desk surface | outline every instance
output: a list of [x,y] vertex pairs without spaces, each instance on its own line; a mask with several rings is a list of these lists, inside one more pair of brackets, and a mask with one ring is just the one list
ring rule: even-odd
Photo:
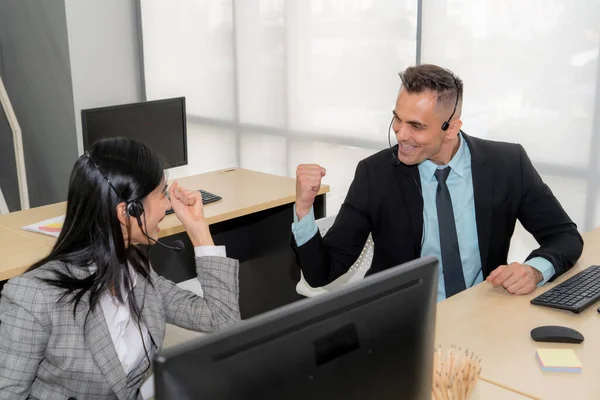
[[[600,228],[584,235],[585,246],[581,259],[566,275],[526,296],[512,296],[503,289],[495,289],[485,282],[438,304],[436,331],[436,342],[445,346],[454,345],[469,348],[482,358],[482,370],[481,377],[500,386],[509,388],[534,398],[547,399],[600,399],[600,314],[596,311],[598,304],[577,315],[570,312],[531,305],[531,299],[590,265],[600,263]],[[572,348],[583,363],[582,373],[542,372],[535,359],[535,348]],[[564,325],[578,330],[586,338],[582,344],[559,344],[534,342],[530,337],[530,330],[541,325]]]
[[529,398],[520,394],[505,388],[500,387],[494,384],[481,380],[479,380],[472,393],[468,400],[525,400]]
[[[238,168],[233,168],[177,179],[181,185],[190,189],[202,189],[220,195],[223,200],[205,205],[205,212],[209,225],[295,202],[295,179]],[[57,239],[50,236],[24,231],[22,227],[64,214],[66,210],[66,202],[49,205],[12,213],[0,216],[0,253],[2,257],[0,264],[0,281],[8,279],[25,271],[31,264],[47,255]],[[160,225],[160,238],[185,231],[175,215],[167,215]],[[329,186],[323,184],[318,194],[329,193]]]

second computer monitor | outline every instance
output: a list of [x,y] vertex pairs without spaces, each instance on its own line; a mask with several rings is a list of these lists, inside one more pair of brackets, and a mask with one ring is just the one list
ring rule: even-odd
[[438,266],[437,258],[427,257],[366,277],[363,281],[317,297],[300,301],[255,317],[236,326],[162,352],[154,358],[156,400],[169,399],[278,399],[431,399],[432,366]]
[[138,140],[148,145],[164,159],[167,169],[188,164],[187,147],[185,97],[174,98],[81,110],[83,143],[85,152],[95,142],[102,139],[121,136]]

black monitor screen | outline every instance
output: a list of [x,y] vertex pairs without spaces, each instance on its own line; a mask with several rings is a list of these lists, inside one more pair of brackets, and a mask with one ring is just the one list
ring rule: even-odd
[[185,165],[187,164],[187,148],[186,125],[185,97],[144,102],[122,105],[82,110],[82,127],[84,151],[88,150],[93,143],[99,140],[112,137],[128,137],[146,143],[164,159],[167,168]]
[[261,400],[378,399],[431,399],[431,391],[438,263],[434,257],[426,257],[366,277],[363,281],[253,317],[234,326],[159,353],[154,360],[156,399],[190,400],[194,399]]

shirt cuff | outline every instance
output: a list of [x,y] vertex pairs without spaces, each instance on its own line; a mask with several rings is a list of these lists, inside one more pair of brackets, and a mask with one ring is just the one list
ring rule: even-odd
[[536,285],[539,287],[545,284],[550,279],[555,275],[555,269],[551,262],[542,257],[535,257],[527,261],[523,264],[529,265],[537,270],[542,273],[543,277],[541,281]]
[[222,257],[226,257],[226,250],[225,246],[198,246],[194,248],[195,257],[215,256]]
[[293,215],[294,221],[292,225],[292,232],[294,236],[297,246],[300,247],[314,237],[318,230],[318,227],[315,220],[314,211],[313,207],[311,207],[309,213],[299,221],[298,220],[296,212],[296,207],[294,204],[293,211]]

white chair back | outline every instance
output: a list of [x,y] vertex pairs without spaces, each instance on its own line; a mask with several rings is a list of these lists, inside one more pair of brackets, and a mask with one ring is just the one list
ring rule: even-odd
[[[346,273],[327,285],[322,287],[313,288],[306,282],[302,273],[296,288],[297,293],[306,297],[311,297],[334,290],[345,284],[350,284],[362,280],[372,263],[374,246],[371,234],[370,233],[362,251],[357,260]],[[336,216],[331,216],[320,219],[316,221],[317,225],[322,236],[324,236],[333,224]]]

